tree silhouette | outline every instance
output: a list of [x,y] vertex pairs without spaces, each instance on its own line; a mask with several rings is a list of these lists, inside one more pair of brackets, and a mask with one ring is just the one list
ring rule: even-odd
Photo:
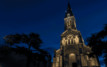
[[104,55],[103,59],[104,58],[105,65],[107,66],[107,39],[106,41],[107,33],[107,23],[104,28],[104,29],[97,33],[92,34],[92,36],[87,38],[88,47],[89,45],[92,49],[93,53],[90,54],[90,56],[93,56],[95,53],[97,57],[98,56]]
[[[13,51],[19,52],[17,53],[23,54],[27,56],[27,60],[26,67],[30,67],[31,60],[32,61],[36,62],[35,61],[35,60],[41,61],[41,60],[46,62],[47,61],[43,58],[47,57],[49,60],[50,62],[51,60],[51,58],[49,57],[51,57],[48,52],[43,50],[39,48],[41,43],[42,43],[42,40],[41,40],[39,35],[34,33],[30,33],[29,35],[23,34],[22,34],[8,35],[4,37],[5,42],[11,46],[15,45],[17,47],[13,49],[15,50]],[[24,43],[28,45],[28,48],[24,47],[20,47],[14,44],[21,44],[19,43]],[[32,53],[32,51],[37,51],[40,53],[38,54],[36,53]],[[32,50],[31,47],[35,49],[36,50]],[[39,60],[38,60],[37,56],[39,56]],[[40,54],[41,54],[42,55],[38,55]]]

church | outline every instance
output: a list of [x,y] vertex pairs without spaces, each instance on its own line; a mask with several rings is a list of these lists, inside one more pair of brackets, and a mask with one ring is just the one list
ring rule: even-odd
[[76,27],[76,23],[75,18],[73,14],[70,6],[70,2],[69,1],[68,5],[64,20],[65,29],[63,33],[61,35],[60,45],[60,49],[56,50],[55,51],[53,59],[52,67],[100,67],[99,61],[98,60],[96,56],[94,54],[94,57],[89,57],[88,55],[92,52],[90,47],[85,45],[84,41],[80,32],[81,31],[78,31]]

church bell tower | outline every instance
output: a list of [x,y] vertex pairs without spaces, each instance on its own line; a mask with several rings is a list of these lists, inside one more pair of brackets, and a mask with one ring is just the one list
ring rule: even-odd
[[55,53],[54,55],[52,67],[100,67],[97,59],[96,56],[92,57],[89,57],[88,54],[90,54],[92,52],[90,47],[86,46],[84,43],[84,41],[81,35],[80,31],[77,30],[76,25],[75,17],[74,16],[71,9],[70,3],[69,1],[68,5],[64,20],[64,24],[65,26],[64,31],[61,35],[60,45],[60,49],[56,50],[55,49]]

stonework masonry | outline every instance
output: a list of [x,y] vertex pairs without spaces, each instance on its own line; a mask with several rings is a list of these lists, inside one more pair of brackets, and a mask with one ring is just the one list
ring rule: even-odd
[[53,60],[52,67],[100,67],[99,63],[98,62],[97,58],[94,54],[94,57],[89,57],[88,54],[90,54],[92,52],[90,47],[86,46],[84,43],[84,41],[81,35],[80,30],[79,32],[76,28],[76,23],[75,18],[70,7],[70,3],[68,3],[68,6],[66,14],[64,19],[65,29],[65,30],[61,35],[60,45],[60,49],[56,50],[55,51]]

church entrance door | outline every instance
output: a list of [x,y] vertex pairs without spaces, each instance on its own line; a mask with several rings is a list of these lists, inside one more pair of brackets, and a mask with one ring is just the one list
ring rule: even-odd
[[77,67],[77,63],[72,63],[72,67]]

